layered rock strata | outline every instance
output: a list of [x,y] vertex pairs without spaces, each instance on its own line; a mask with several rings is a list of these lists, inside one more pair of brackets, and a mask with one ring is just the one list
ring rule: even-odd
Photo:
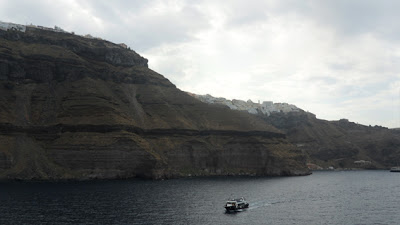
[[249,101],[235,100],[230,101],[224,98],[217,98],[210,95],[203,95],[189,94],[208,104],[215,104],[227,106],[231,109],[245,111],[258,115],[270,124],[281,130],[286,134],[289,141],[300,149],[306,154],[310,167],[325,169],[329,168],[350,169],[387,169],[400,163],[400,132],[395,129],[390,129],[378,126],[367,126],[359,124],[343,119],[336,121],[328,121],[319,119],[313,114],[302,110],[293,105],[285,103],[280,103],[264,102],[260,104]]
[[27,26],[25,32],[10,30],[0,32],[0,179],[106,179],[140,177],[153,178],[161,178],[204,175],[302,175],[310,173],[305,164],[305,157],[298,148],[288,142],[284,134],[261,119],[243,112],[232,111],[224,107],[205,104],[181,91],[165,78],[147,67],[147,60],[133,51],[104,40],[90,39],[63,32],[54,32]]

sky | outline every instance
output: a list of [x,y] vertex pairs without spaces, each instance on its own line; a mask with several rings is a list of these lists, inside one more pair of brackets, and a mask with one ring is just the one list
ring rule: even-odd
[[317,118],[328,120],[338,120],[344,118],[360,124],[393,128],[400,126],[400,1],[396,0],[218,0],[112,0],[60,0],[56,1],[42,0],[29,1],[15,0],[0,0],[0,20],[6,22],[40,25],[50,27],[58,26],[68,31],[83,35],[88,34],[117,43],[125,43],[132,49],[149,60],[149,67],[167,78],[181,90],[199,94],[208,94],[229,99],[282,102],[293,104],[302,109],[316,114]]

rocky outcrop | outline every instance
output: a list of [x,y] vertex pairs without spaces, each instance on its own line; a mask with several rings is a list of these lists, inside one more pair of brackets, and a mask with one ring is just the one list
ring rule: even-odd
[[0,144],[0,179],[97,179],[143,177],[150,178],[161,178],[204,175],[302,175],[310,173],[305,164],[305,155],[295,146],[288,142],[286,135],[260,118],[243,112],[229,110],[225,107],[203,103],[181,91],[161,75],[149,69],[146,60],[133,51],[107,41],[82,37],[71,34],[27,27],[25,32],[0,30]]
[[[286,114],[273,114],[268,117],[263,118],[285,132],[289,140],[305,152],[309,161],[324,168],[332,167],[337,168],[386,169],[396,165],[400,160],[400,133],[384,127],[376,126],[367,126],[348,121],[347,119],[342,119],[338,121],[329,121],[317,119],[313,114],[305,113],[293,113]],[[360,162],[370,162],[368,163],[358,163]]]
[[[282,103],[263,102],[263,104],[254,103],[250,101],[234,100],[230,101],[223,98],[216,98],[209,95],[201,95],[189,94],[208,104],[215,104],[228,106],[230,109],[246,111],[250,113],[258,115],[270,124],[281,130],[286,134],[289,141],[300,149],[306,154],[309,167],[325,169],[330,168],[386,169],[397,165],[400,161],[400,132],[395,129],[390,129],[378,126],[373,127],[357,124],[344,119],[337,121],[328,121],[317,119],[315,115],[304,111],[290,104]],[[263,109],[269,109],[264,112]]]

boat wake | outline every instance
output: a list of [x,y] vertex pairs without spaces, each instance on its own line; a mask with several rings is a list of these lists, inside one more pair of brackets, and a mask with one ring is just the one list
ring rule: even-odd
[[254,202],[250,204],[249,210],[253,210],[259,208],[267,207],[277,204],[284,203],[284,201],[278,201],[270,202],[260,201],[256,201],[258,202]]

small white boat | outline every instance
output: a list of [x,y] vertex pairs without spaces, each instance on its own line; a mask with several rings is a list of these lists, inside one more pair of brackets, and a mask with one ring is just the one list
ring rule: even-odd
[[226,211],[236,211],[247,208],[249,207],[249,203],[242,197],[241,198],[235,199],[231,199],[226,202],[225,207]]
[[392,167],[390,170],[390,172],[400,172],[400,167]]

